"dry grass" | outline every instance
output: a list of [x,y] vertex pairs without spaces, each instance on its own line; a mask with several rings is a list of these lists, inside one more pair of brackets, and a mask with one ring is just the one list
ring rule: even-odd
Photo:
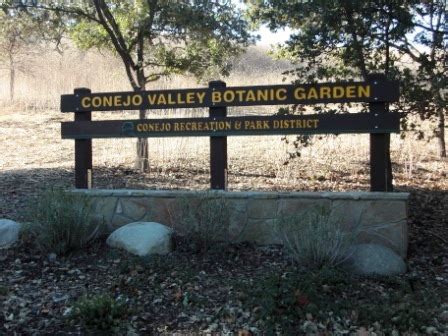
[[[59,98],[62,93],[70,93],[75,87],[88,87],[95,91],[113,91],[130,90],[119,61],[115,57],[95,53],[84,54],[70,49],[62,56],[50,52],[31,64],[29,73],[20,75],[17,81],[16,102],[7,102],[8,84],[6,75],[0,78],[0,142],[2,153],[0,157],[0,171],[37,168],[70,168],[74,165],[73,140],[60,140],[60,122],[71,120],[73,115],[59,113]],[[284,162],[291,148],[280,140],[281,136],[245,137],[228,137],[230,189],[313,190],[315,181],[326,180],[326,189],[338,191],[341,179],[358,177],[357,183],[351,185],[356,189],[366,189],[366,175],[368,171],[369,135],[342,135],[337,137],[329,136],[315,141],[314,145],[303,150],[302,157],[285,166]],[[439,181],[430,174],[425,182],[425,172],[438,172],[441,179],[446,176],[447,163],[437,159],[436,140],[427,142],[414,140],[411,136],[403,140],[397,135],[393,135],[391,146],[396,178],[401,185],[413,184],[412,177],[418,172],[420,177],[419,184],[427,182],[432,188],[443,189],[443,181]],[[209,148],[209,138],[159,138],[149,139],[151,164],[156,177],[174,169],[203,169],[208,172]],[[281,71],[287,68],[287,64],[268,63],[259,51],[253,52],[236,66],[238,71],[225,81],[230,85],[277,84],[282,80]],[[134,161],[135,139],[94,139],[94,165],[110,167],[132,167]],[[150,88],[182,88],[203,86],[191,78],[174,77],[150,84]],[[192,110],[173,110],[151,111],[150,117],[206,116],[206,109]],[[229,114],[258,113],[268,114],[276,111],[276,107],[254,107],[250,108],[229,108]],[[93,119],[136,118],[136,112],[114,113],[97,112]],[[256,182],[251,181],[250,176],[258,176]],[[206,181],[202,187],[207,187]]]

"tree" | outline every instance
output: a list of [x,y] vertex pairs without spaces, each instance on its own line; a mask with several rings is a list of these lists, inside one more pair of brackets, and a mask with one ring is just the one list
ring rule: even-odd
[[[272,30],[285,27],[291,28],[294,32],[284,46],[280,49],[279,56],[288,57],[295,63],[296,67],[292,72],[302,80],[306,78],[308,81],[327,80],[342,80],[350,78],[368,80],[371,73],[383,72],[388,78],[394,78],[396,74],[395,67],[396,57],[392,54],[389,41],[395,39],[398,35],[406,33],[411,27],[409,14],[395,1],[356,1],[350,0],[283,2],[277,1],[249,0],[249,16],[256,22],[267,23]],[[388,185],[387,190],[392,191],[392,169],[390,159],[390,150],[388,150]],[[330,110],[326,107],[317,107],[318,111],[337,113],[336,109]],[[390,135],[385,139],[390,144]],[[300,137],[297,142],[304,142]]]
[[[404,94],[408,102],[410,112],[419,115],[422,120],[434,120],[436,124],[434,135],[438,139],[439,155],[442,159],[447,157],[445,135],[445,119],[448,115],[447,98],[443,91],[448,87],[448,50],[447,6],[447,0],[428,0],[424,1],[417,1],[411,5],[409,9],[412,15],[413,34],[403,34],[396,40],[391,42],[391,47],[404,57],[410,58],[416,66],[416,70],[404,69],[402,77],[406,84]],[[412,129],[414,125],[410,125]]]
[[36,25],[30,17],[20,12],[16,12],[0,11],[0,67],[6,69],[9,73],[9,99],[13,102],[15,95],[15,85],[17,72],[24,72],[28,69],[33,57],[37,52],[37,42]]
[[[48,1],[31,5],[26,2],[21,3],[20,6],[33,10],[45,11],[61,15],[69,27],[71,37],[77,45],[85,49],[95,48],[112,50],[120,57],[133,91],[144,91],[147,83],[175,73],[190,73],[200,78],[206,74],[207,70],[214,67],[221,74],[226,74],[231,64],[229,60],[240,51],[250,40],[242,14],[236,10],[230,1],[202,0],[139,0],[131,1],[109,0],[82,0],[73,5],[67,5],[60,1]],[[147,139],[139,139],[137,146],[137,167],[143,171],[149,170]],[[139,115],[142,119],[146,117],[146,110],[141,110]]]
[[[292,28],[295,32],[280,50],[280,55],[292,58],[296,63],[297,67],[294,72],[299,77],[310,80],[325,79],[367,78],[370,72],[382,72],[391,79],[398,79],[407,85],[402,87],[405,104],[395,106],[402,108],[406,106],[407,111],[417,111],[423,119],[434,118],[439,120],[436,134],[439,140],[440,156],[446,156],[444,133],[444,118],[446,114],[446,103],[441,94],[441,88],[446,86],[446,32],[443,27],[446,22],[446,0],[366,1],[343,0],[327,1],[317,0],[291,2],[248,0],[249,16],[256,22],[267,23],[272,30],[284,27]],[[410,59],[418,70],[414,70],[407,65]]]

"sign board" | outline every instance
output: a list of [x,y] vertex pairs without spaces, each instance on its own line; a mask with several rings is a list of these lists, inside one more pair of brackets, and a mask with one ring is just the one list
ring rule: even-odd
[[134,110],[151,109],[187,108],[234,106],[278,105],[297,104],[337,103],[352,102],[393,102],[399,99],[399,86],[397,81],[374,80],[365,82],[349,82],[283,85],[208,88],[169,90],[144,91],[140,92],[119,92],[61,95],[61,112]]
[[[92,138],[104,138],[135,137],[139,138],[160,137],[210,136],[210,184],[212,189],[226,189],[227,181],[227,136],[252,135],[316,134],[323,133],[335,134],[346,133],[370,133],[371,191],[391,191],[391,181],[387,162],[388,140],[388,133],[399,132],[401,114],[388,112],[387,103],[399,101],[399,83],[395,81],[388,81],[383,74],[371,74],[368,81],[358,82],[311,83],[307,84],[227,87],[225,82],[218,81],[210,82],[207,88],[144,91],[134,92],[91,93],[89,89],[84,88],[76,89],[72,95],[61,95],[61,112],[75,112],[75,121],[61,123],[61,133],[63,139],[75,139],[75,187],[80,188],[90,188],[92,184]],[[369,103],[369,113],[255,116],[237,116],[227,117],[227,106],[289,105],[328,103],[352,103]],[[206,106],[209,110],[209,118],[177,118],[91,121],[91,111],[111,111],[186,108],[200,108]]]
[[62,138],[75,139],[134,137],[171,137],[194,136],[262,135],[289,134],[348,133],[382,133],[399,132],[400,113],[391,113],[376,115],[369,113],[360,113],[348,114],[319,114],[298,116],[294,115],[205,118],[188,118],[133,120],[89,121],[62,122]]

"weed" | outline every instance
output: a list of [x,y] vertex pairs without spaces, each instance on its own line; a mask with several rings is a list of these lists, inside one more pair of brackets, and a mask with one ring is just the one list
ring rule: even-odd
[[8,288],[5,286],[1,286],[0,284],[0,296],[6,296],[9,292]]
[[179,200],[179,211],[175,212],[173,220],[175,230],[187,241],[196,252],[203,252],[207,251],[218,242],[229,243],[229,206],[227,200],[222,196],[213,192],[199,194],[197,198],[184,198]]
[[314,269],[318,269],[336,267],[342,264],[350,255],[350,250],[357,232],[345,232],[342,228],[338,220],[333,218],[330,211],[322,208],[314,208],[313,210],[289,216],[281,216],[276,224],[276,232],[283,244],[298,264]]
[[[392,279],[377,279],[368,283],[352,277],[348,274],[334,269],[324,269],[317,271],[305,272],[297,270],[281,274],[262,275],[253,282],[244,285],[240,290],[245,293],[242,299],[245,308],[254,312],[257,319],[261,321],[266,334],[297,334],[297,330],[310,327],[322,329],[323,334],[340,334],[341,330],[354,332],[362,326],[368,329],[374,328],[380,334],[414,334],[430,324],[437,312],[435,307],[440,307],[443,297],[442,292],[437,292],[426,290],[413,293],[409,291],[409,286],[406,282]],[[326,321],[324,325],[316,326],[315,321]],[[318,334],[317,329],[312,334]]]
[[82,323],[87,329],[104,330],[109,330],[118,328],[127,317],[129,313],[128,305],[122,300],[117,300],[106,294],[100,294],[102,295],[85,296],[81,298],[73,305],[72,312],[70,315],[70,320]]
[[30,206],[30,210],[28,214],[29,221],[25,228],[26,232],[32,235],[39,248],[46,252],[53,252],[57,254],[65,254],[80,249],[100,234],[102,229],[102,224],[94,218],[90,201],[86,196],[76,195],[58,188],[53,188],[45,191],[40,194],[36,202]]

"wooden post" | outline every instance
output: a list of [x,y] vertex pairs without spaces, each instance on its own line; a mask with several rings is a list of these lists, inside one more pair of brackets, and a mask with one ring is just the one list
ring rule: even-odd
[[[370,136],[370,159],[371,191],[392,191],[392,175],[389,154],[390,134],[384,133],[372,133]],[[375,102],[369,103],[369,110],[374,116],[376,118],[380,119],[384,114],[388,112],[387,103],[378,101],[380,102]],[[372,85],[381,85],[381,81],[385,81],[386,77],[382,74],[373,74],[369,76],[369,81],[371,81]]]
[[[227,137],[223,136],[210,136],[210,177],[211,189],[216,189],[227,190],[227,171],[228,167],[227,160]],[[226,117],[227,111],[227,107],[209,107],[209,118],[222,117]],[[222,81],[209,81],[209,87],[213,90],[217,88],[226,88],[226,83]]]
[[[75,188],[82,189],[90,189],[92,186],[92,139],[75,139]],[[86,112],[75,112],[75,121],[91,121],[91,110]],[[92,90],[85,88],[78,88],[74,90],[75,96],[86,94],[90,94]]]

